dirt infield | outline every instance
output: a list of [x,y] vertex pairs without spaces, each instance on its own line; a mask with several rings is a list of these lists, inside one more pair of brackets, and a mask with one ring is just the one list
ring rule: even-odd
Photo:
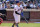
[[[3,21],[3,23],[14,23],[14,21]],[[25,21],[21,21],[20,23],[27,23]]]
[[[3,23],[14,23],[14,21],[3,21]],[[19,23],[26,23],[26,21],[22,21]],[[29,21],[29,23],[33,23],[34,22]]]

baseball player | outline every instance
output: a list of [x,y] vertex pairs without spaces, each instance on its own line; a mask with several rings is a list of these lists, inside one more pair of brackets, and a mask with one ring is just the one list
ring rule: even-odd
[[11,26],[14,27],[15,24],[17,27],[18,27],[18,25],[20,22],[20,17],[22,9],[23,9],[19,2],[20,1],[16,1],[16,5],[14,7],[14,11],[13,15],[15,20],[14,24]]

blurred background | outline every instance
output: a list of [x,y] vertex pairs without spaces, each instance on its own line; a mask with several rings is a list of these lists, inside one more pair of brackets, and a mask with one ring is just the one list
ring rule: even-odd
[[[6,15],[1,15],[0,17],[3,18],[4,22],[5,20],[8,21],[13,21],[14,19],[13,15],[13,11],[12,11],[9,9],[13,9],[15,4],[16,4],[15,1],[20,1],[20,3],[23,7],[23,8],[27,10],[28,9],[33,9],[40,10],[40,0],[0,0],[0,12],[1,14],[5,14]],[[40,21],[40,11],[23,11],[24,15],[27,19],[27,20],[32,21]],[[21,20],[24,21],[24,19],[21,15]],[[11,11],[9,11],[5,10],[8,9]]]

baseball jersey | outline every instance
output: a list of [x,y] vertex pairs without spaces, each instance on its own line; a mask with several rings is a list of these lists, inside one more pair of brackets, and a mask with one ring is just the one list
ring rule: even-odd
[[14,14],[16,14],[15,11],[16,11],[21,14],[21,10],[23,9],[22,5],[18,6],[19,5],[15,5],[14,8]]

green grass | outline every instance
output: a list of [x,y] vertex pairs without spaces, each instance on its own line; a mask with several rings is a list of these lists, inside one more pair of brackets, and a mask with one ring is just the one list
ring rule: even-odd
[[[40,27],[40,23],[28,23],[30,24],[25,23],[21,23],[20,22],[19,27]],[[2,23],[0,26],[12,26],[13,23]]]

